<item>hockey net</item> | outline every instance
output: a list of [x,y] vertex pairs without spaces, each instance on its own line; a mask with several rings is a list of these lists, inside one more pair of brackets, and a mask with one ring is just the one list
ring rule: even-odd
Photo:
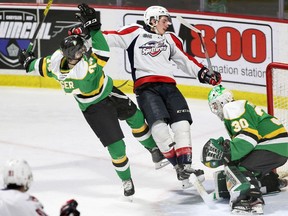
[[[266,78],[267,100],[267,105],[268,113],[277,117],[284,126],[288,131],[288,64],[285,64],[276,62],[272,62],[267,66],[266,71]],[[277,172],[280,177],[284,177],[288,176],[288,162],[280,168],[277,168]]]

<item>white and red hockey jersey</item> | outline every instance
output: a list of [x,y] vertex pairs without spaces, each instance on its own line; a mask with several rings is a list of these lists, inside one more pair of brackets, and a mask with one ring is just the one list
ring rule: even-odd
[[135,24],[123,27],[117,31],[102,31],[110,47],[115,47],[122,48],[128,51],[128,55],[132,71],[132,77],[134,81],[134,89],[145,83],[152,82],[159,82],[176,83],[174,77],[175,69],[175,65],[185,73],[191,76],[197,76],[198,71],[204,66],[193,57],[184,52],[183,47],[182,40],[172,32],[167,32],[163,35],[159,35],[145,30],[142,26]]
[[13,190],[11,189],[9,190],[0,190],[0,215],[3,216],[46,216],[48,215],[44,212],[42,204],[34,197],[26,193],[21,192],[17,190]]

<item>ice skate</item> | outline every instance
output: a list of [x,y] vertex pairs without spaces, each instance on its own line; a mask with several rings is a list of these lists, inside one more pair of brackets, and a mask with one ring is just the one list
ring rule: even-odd
[[193,185],[189,180],[190,175],[193,173],[194,173],[200,182],[203,182],[205,179],[204,175],[204,171],[200,169],[193,169],[191,166],[191,164],[183,164],[179,165],[179,164],[174,167],[176,171],[178,180],[180,180],[182,184],[182,189],[186,189],[192,187]]
[[240,200],[240,201],[233,204],[231,213],[237,215],[261,215],[264,213],[263,210],[264,202],[262,198],[252,198],[248,200]]
[[154,147],[153,149],[149,149],[147,148],[149,152],[150,152],[152,157],[152,161],[153,161],[155,165],[155,170],[160,169],[164,167],[170,163],[164,156],[161,152],[158,147]]
[[131,201],[133,201],[133,196],[135,192],[134,184],[133,183],[132,179],[127,180],[123,181],[124,196],[128,198]]
[[279,186],[280,189],[287,187],[288,183],[288,180],[284,178],[278,178]]

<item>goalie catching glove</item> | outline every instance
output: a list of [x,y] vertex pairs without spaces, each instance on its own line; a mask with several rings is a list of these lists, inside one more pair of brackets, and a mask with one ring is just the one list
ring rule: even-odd
[[79,10],[80,8],[80,13],[77,13],[75,14],[77,19],[83,24],[83,27],[89,31],[96,31],[100,30],[101,24],[97,19],[97,14],[94,8],[89,7],[87,4],[83,3],[79,5],[78,6]]
[[224,164],[228,164],[231,160],[230,145],[230,141],[226,139],[225,141],[223,137],[221,137],[216,140],[217,139],[210,139],[204,146],[202,150],[201,158],[201,162],[206,166],[212,168],[216,168]]
[[204,67],[198,72],[198,79],[200,82],[201,83],[207,83],[213,86],[220,84],[222,80],[222,77],[220,73],[215,71],[211,72],[208,68]]

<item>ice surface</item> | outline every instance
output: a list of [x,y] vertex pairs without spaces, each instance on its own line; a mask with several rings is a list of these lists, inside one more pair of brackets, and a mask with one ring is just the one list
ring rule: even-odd
[[[171,165],[155,171],[150,154],[133,137],[129,128],[125,122],[121,123],[126,137],[127,152],[131,165],[131,170],[136,190],[133,202],[127,201],[123,195],[122,185],[114,170],[107,150],[103,147],[86,122],[73,97],[65,94],[60,90],[0,87],[0,161],[1,167],[6,160],[12,158],[23,158],[27,160],[33,169],[34,181],[29,192],[40,200],[43,204],[47,213],[52,216],[57,216],[61,205],[67,200],[73,198],[77,200],[79,204],[78,208],[83,216],[164,216],[231,215],[227,200],[216,201],[214,209],[208,207],[202,200],[194,188],[183,190]],[[193,162],[196,167],[204,169],[206,177],[204,184],[209,193],[213,190],[213,172],[218,169],[208,169],[200,163],[200,154],[202,147],[209,138],[228,137],[221,121],[211,113],[205,100],[188,99],[189,104],[194,122],[191,128],[191,134],[193,141]],[[265,215],[288,215],[288,195],[287,190],[273,196],[265,197],[266,204],[264,210]],[[134,95],[130,95],[134,101]]]

